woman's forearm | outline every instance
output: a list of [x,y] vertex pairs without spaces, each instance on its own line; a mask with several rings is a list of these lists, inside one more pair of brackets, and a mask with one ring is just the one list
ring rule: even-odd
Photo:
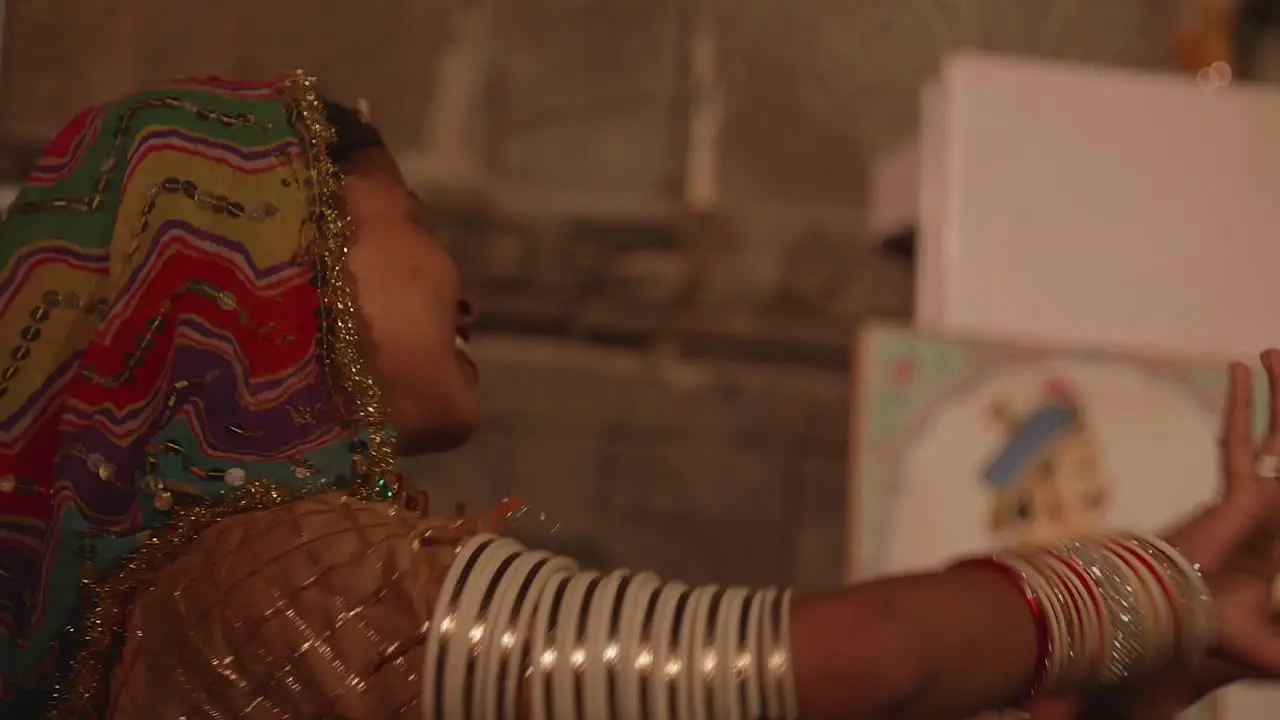
[[440,590],[425,645],[423,706],[429,717],[471,717],[480,710],[498,717],[529,717],[535,720],[585,720],[603,717],[739,720],[750,718],[854,720],[858,718],[962,718],[1020,703],[1033,688],[1050,695],[1116,686],[1131,676],[1165,667],[1175,653],[1204,654],[1204,620],[1213,607],[1187,591],[1203,581],[1172,548],[1145,536],[1102,538],[972,561],[942,572],[889,579],[792,602],[791,592],[665,582],[649,573],[583,571],[573,560],[530,551],[512,540],[479,535],[459,551]]
[[[968,566],[937,573],[890,579],[792,601],[788,592],[666,583],[649,574],[614,573],[606,575],[579,570],[573,561],[530,552],[511,541],[477,538],[459,553],[438,601],[427,646],[425,707],[442,717],[469,707],[456,688],[478,687],[501,715],[521,704],[536,717],[572,720],[605,716],[737,719],[751,717],[849,720],[874,717],[959,718],[1017,701],[1035,674],[1038,643],[1035,623],[1017,583],[988,568]],[[520,691],[510,691],[519,676]]]
[[1021,700],[1036,672],[1037,641],[1035,624],[1025,599],[1016,586],[997,573],[983,568],[962,567],[943,572],[894,578],[831,593],[797,600],[793,609],[792,641],[796,687],[803,717],[813,720],[860,717],[960,718],[988,709],[1009,706]]

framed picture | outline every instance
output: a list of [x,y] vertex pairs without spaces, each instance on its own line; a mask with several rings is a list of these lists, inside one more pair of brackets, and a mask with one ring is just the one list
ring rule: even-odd
[[[1112,527],[1159,530],[1216,495],[1219,479],[1216,436],[1227,381],[1225,361],[1147,357],[935,335],[901,327],[877,325],[864,329],[856,353],[847,573],[851,579],[937,567],[948,560],[997,546],[1048,541]],[[1259,369],[1256,406],[1260,423],[1266,410],[1265,386]],[[1209,717],[1209,708],[1196,710],[1195,717]]]

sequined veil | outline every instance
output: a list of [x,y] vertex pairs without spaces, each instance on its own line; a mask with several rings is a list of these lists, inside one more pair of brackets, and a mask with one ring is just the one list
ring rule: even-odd
[[[342,209],[340,173],[325,152],[334,137],[312,79],[300,73],[277,82],[185,81],[87,110],[72,120],[46,148],[0,231],[0,335],[7,349],[0,382],[0,717],[23,717],[54,696],[66,717],[96,716],[107,699],[136,597],[155,586],[159,571],[182,560],[186,547],[216,523],[246,533],[233,519],[297,504],[290,532],[300,532],[319,507],[331,509],[327,517],[373,517],[364,500],[390,499],[398,491],[391,472],[394,440],[375,384],[356,349],[356,315],[343,267],[351,223]],[[423,529],[416,516],[365,523],[408,534]],[[183,607],[185,622],[200,622],[192,607]]]

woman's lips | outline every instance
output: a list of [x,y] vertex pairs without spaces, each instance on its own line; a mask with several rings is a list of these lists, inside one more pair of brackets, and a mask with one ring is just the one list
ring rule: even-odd
[[478,379],[478,366],[471,352],[469,340],[461,333],[456,333],[454,342],[455,348],[464,365],[469,371],[473,379]]

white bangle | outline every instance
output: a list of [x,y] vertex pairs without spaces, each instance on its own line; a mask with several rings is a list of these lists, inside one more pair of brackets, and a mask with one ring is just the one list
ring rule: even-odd
[[[582,571],[571,560],[528,551],[512,540],[479,535],[461,548],[441,588],[427,637],[422,700],[423,718],[459,720],[594,720],[605,716],[629,720],[791,720],[799,714],[790,660],[790,592],[663,583],[651,574],[620,571],[607,576]],[[515,682],[526,682],[523,694]]]
[[1166,541],[1153,535],[1139,534],[1134,533],[1126,536],[1132,543],[1158,563],[1167,566],[1171,565],[1172,575],[1181,585],[1185,607],[1180,609],[1185,614],[1183,625],[1185,632],[1180,641],[1180,652],[1187,661],[1195,661],[1202,657],[1217,635],[1215,604],[1209,587],[1198,566]]

